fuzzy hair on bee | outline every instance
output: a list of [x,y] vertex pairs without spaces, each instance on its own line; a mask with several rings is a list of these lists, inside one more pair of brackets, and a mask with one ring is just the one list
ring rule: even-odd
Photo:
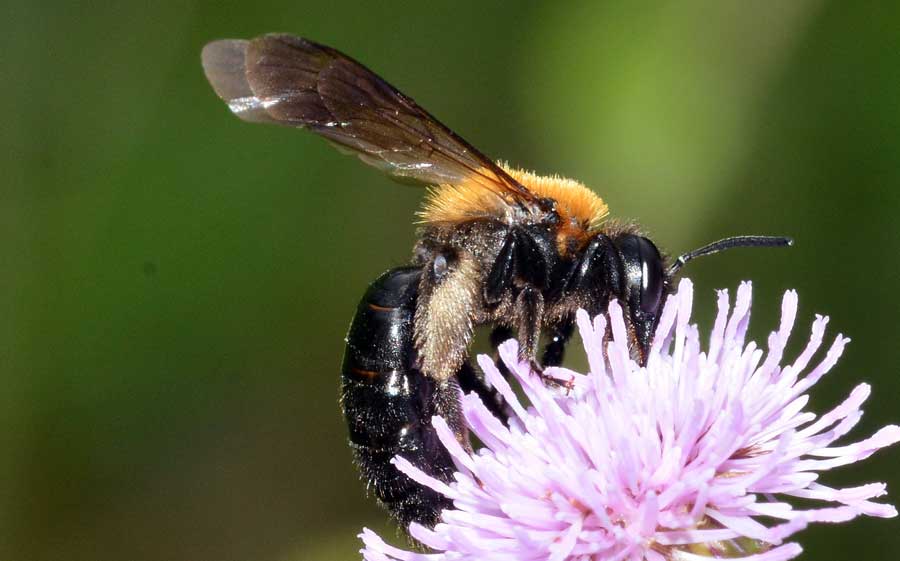
[[[500,168],[538,197],[555,201],[560,219],[560,225],[557,235],[557,247],[561,254],[576,251],[592,231],[598,230],[609,213],[608,207],[597,194],[580,182],[559,176],[542,176],[535,173],[513,168],[503,162],[497,162]],[[422,223],[437,224],[454,224],[480,218],[504,216],[509,210],[509,206],[497,192],[484,189],[479,183],[465,182],[458,185],[443,185],[429,190],[422,210],[418,213]]]

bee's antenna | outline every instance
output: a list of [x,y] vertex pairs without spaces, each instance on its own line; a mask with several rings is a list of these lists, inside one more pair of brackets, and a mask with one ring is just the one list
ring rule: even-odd
[[793,245],[793,239],[786,237],[760,236],[736,236],[717,241],[679,256],[668,269],[668,276],[673,276],[688,262],[698,257],[709,255],[733,248],[738,247],[785,247]]

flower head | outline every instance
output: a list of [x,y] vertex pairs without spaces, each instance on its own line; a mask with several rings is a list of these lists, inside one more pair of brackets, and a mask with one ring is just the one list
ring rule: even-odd
[[[886,492],[882,482],[838,490],[816,482],[820,472],[859,461],[900,439],[900,427],[890,425],[858,443],[835,445],[861,419],[861,406],[871,389],[860,383],[840,405],[820,416],[807,411],[808,391],[835,363],[849,340],[838,334],[818,364],[809,366],[822,341],[828,318],[816,317],[808,345],[792,363],[782,366],[783,353],[797,312],[797,294],[791,290],[784,295],[780,327],[769,336],[767,352],[745,340],[751,300],[750,283],[741,284],[731,313],[726,291],[719,292],[719,313],[704,351],[696,325],[689,324],[693,293],[690,281],[684,279],[666,305],[645,368],[631,360],[621,306],[612,301],[608,315],[591,319],[582,311],[576,317],[591,369],[585,376],[562,368],[548,369],[550,375],[571,381],[571,392],[547,386],[518,359],[514,340],[500,346],[500,354],[531,403],[525,407],[488,357],[478,357],[487,379],[502,395],[513,412],[507,426],[493,416],[475,394],[461,397],[466,421],[484,447],[474,453],[463,450],[442,418],[434,418],[435,429],[457,464],[456,481],[448,485],[430,477],[398,456],[394,463],[411,478],[449,497],[455,503],[433,530],[412,524],[410,534],[436,553],[408,552],[388,545],[368,529],[362,533],[366,561],[380,561],[677,560],[721,558],[767,561],[795,558],[801,547],[784,539],[813,522],[842,522],[860,515],[894,517],[895,507],[871,501]],[[789,498],[804,499],[809,508],[791,506]]]

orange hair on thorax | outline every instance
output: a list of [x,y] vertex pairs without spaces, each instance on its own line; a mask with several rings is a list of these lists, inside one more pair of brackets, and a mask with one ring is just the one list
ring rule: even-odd
[[[561,253],[565,254],[575,247],[579,247],[592,232],[596,231],[608,214],[608,207],[599,196],[580,182],[558,176],[543,176],[499,164],[506,172],[538,197],[551,199],[557,202],[557,211],[561,220],[557,238],[557,244]],[[481,182],[467,181],[456,185],[442,185],[432,188],[419,215],[423,223],[454,223],[473,219],[502,216],[508,211],[509,205],[499,192],[488,188]]]

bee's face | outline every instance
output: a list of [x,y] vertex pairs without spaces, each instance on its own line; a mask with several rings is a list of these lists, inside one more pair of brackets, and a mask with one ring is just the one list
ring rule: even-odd
[[645,359],[660,312],[665,300],[665,288],[668,283],[667,273],[664,268],[663,258],[653,242],[644,237],[628,234],[617,241],[622,260],[624,276],[624,290],[631,320],[641,355]]

